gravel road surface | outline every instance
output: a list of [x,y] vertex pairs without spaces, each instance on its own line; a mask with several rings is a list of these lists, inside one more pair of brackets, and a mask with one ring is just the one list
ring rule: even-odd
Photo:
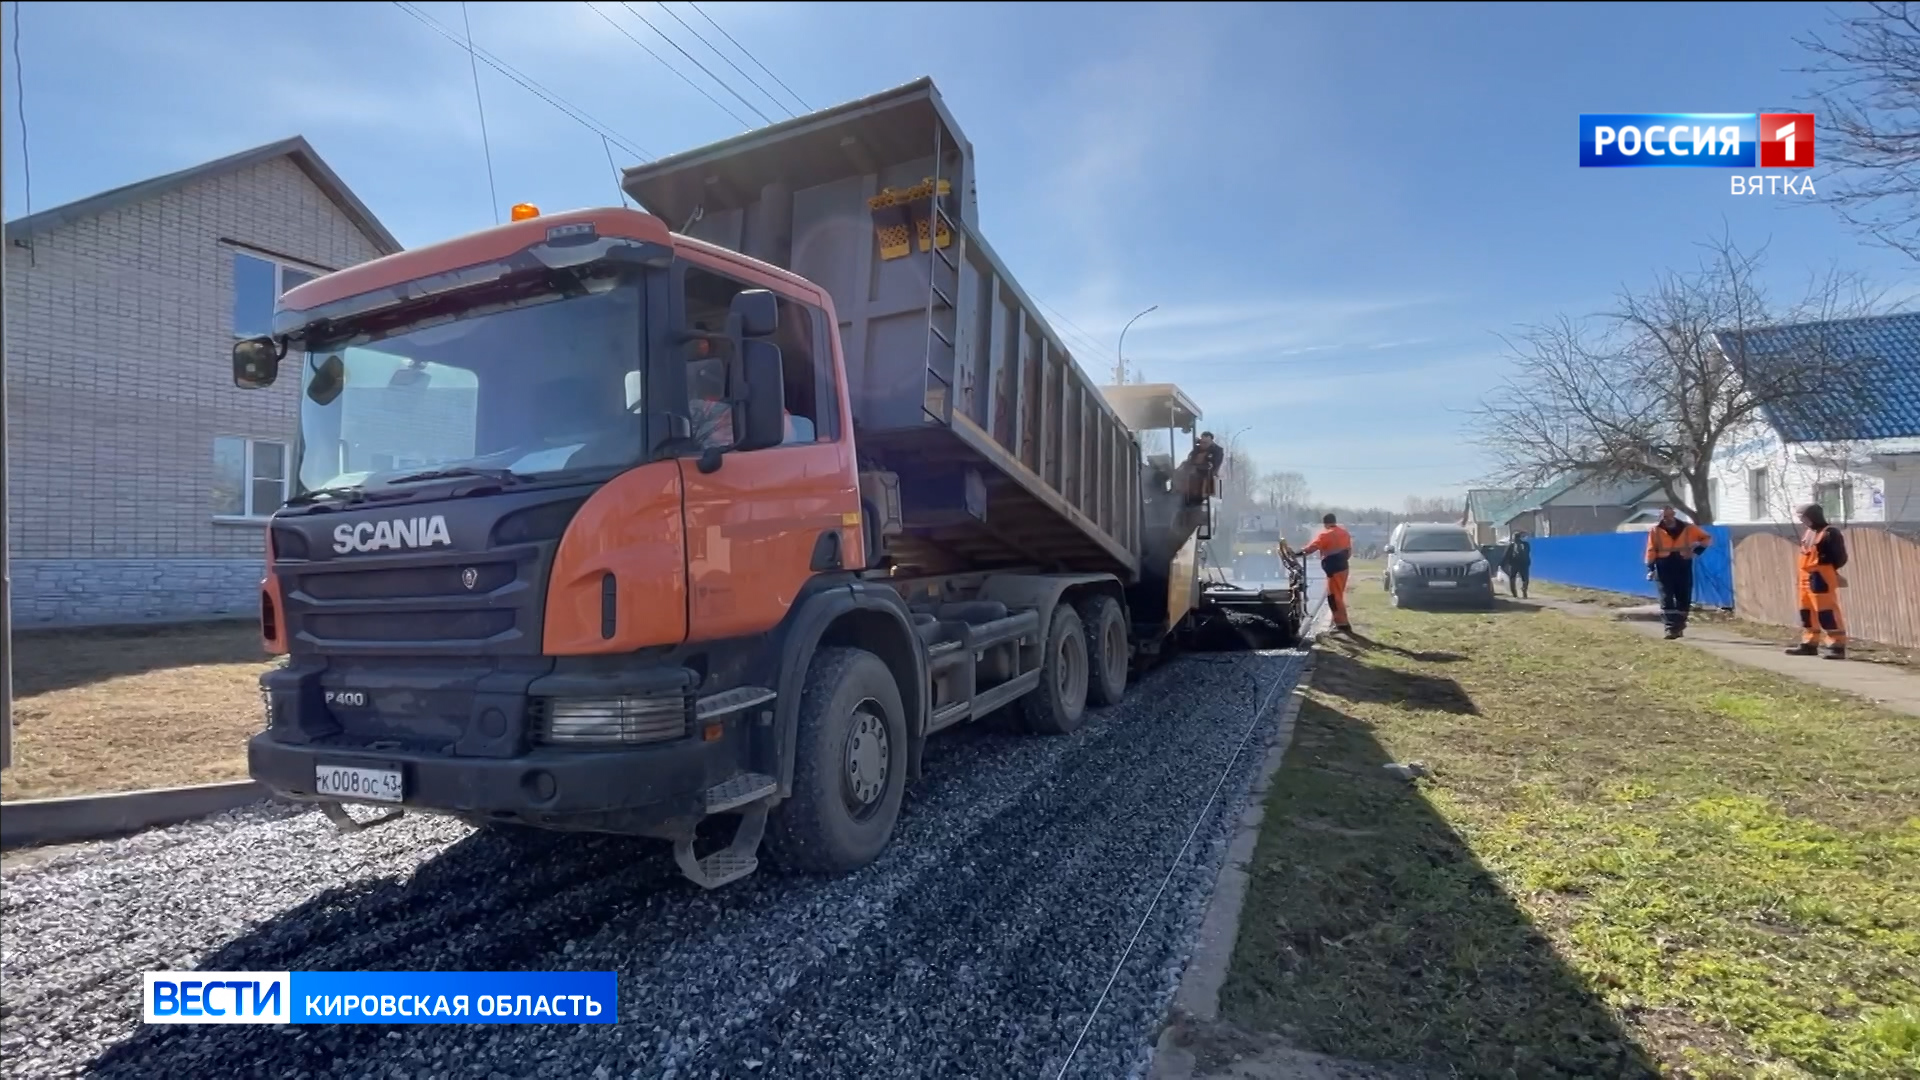
[[[1300,653],[1194,655],[1157,669],[1072,738],[1009,735],[989,721],[936,737],[893,844],[874,866],[835,882],[761,874],[710,894],[681,881],[662,847],[615,838],[561,837],[533,849],[432,817],[409,818],[359,835],[340,836],[316,812],[268,806],[74,850],[8,870],[0,896],[5,996],[0,1015],[0,1070],[9,1076],[672,1077],[977,1077],[1137,1077],[1186,960],[1248,786],[1305,658]],[[446,1026],[146,1027],[138,1022],[141,971],[184,970],[618,970],[622,1021],[616,1026]],[[1097,1014],[1092,1010],[1164,881],[1166,886]],[[1198,821],[1198,833],[1169,880],[1168,871]]]

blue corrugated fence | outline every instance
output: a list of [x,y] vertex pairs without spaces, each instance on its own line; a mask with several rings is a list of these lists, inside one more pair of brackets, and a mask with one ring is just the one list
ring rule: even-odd
[[[1535,539],[1532,543],[1532,574],[1533,580],[1648,597],[1658,597],[1656,583],[1646,580],[1645,558],[1646,534],[1642,532],[1606,533]],[[1696,561],[1694,599],[1696,605],[1731,608],[1734,602],[1730,537],[1725,526],[1710,526],[1705,530],[1714,538],[1711,547]]]

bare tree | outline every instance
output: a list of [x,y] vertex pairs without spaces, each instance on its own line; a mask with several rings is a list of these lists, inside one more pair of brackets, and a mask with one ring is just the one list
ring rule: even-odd
[[1296,471],[1273,471],[1260,476],[1258,491],[1266,504],[1276,510],[1297,508],[1305,504],[1310,496],[1310,490],[1303,474]]
[[1855,277],[1837,272],[1814,276],[1802,300],[1776,307],[1760,283],[1765,250],[1745,254],[1728,238],[1704,244],[1706,255],[1693,273],[1669,272],[1644,291],[1621,290],[1613,310],[1587,320],[1563,316],[1552,323],[1530,326],[1505,344],[1517,370],[1480,404],[1469,423],[1472,436],[1494,458],[1493,486],[1538,486],[1568,474],[1599,481],[1647,481],[1702,525],[1715,519],[1707,474],[1722,440],[1762,420],[1764,409],[1797,410],[1818,402],[1821,412],[1844,415],[1873,380],[1860,377],[1863,359],[1843,349],[1844,335],[1809,335],[1809,344],[1786,356],[1748,357],[1723,354],[1714,335],[1784,323],[1821,321],[1864,313],[1872,304]]
[[1834,17],[1831,37],[1809,34],[1798,42],[1818,59],[1807,71],[1826,79],[1814,97],[1819,126],[1818,161],[1834,170],[1834,186],[1820,197],[1835,206],[1850,225],[1920,261],[1920,4],[1875,1]]
[[1233,449],[1227,455],[1218,482],[1219,497],[1216,515],[1216,532],[1228,546],[1238,539],[1240,519],[1252,510],[1260,475],[1258,463],[1248,452]]
[[1405,501],[1405,519],[1412,521],[1441,522],[1458,522],[1464,509],[1463,500],[1446,497],[1430,497],[1408,496]]

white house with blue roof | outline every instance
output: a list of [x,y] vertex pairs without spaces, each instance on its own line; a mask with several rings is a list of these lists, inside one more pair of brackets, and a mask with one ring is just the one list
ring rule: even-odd
[[1715,335],[1718,348],[1741,364],[1792,362],[1795,355],[1845,356],[1859,377],[1858,385],[1838,387],[1835,394],[1762,410],[1764,418],[1725,440],[1711,462],[1709,478],[1717,523],[1793,523],[1799,505],[1818,502],[1834,522],[1920,522],[1920,312],[1722,332]]

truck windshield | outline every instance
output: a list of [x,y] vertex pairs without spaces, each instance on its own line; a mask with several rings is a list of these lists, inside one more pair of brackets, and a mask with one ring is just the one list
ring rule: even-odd
[[361,488],[450,471],[515,479],[632,465],[641,455],[643,309],[639,284],[608,277],[563,295],[546,288],[514,290],[519,296],[435,302],[425,317],[370,331],[359,329],[309,344],[303,363],[298,481],[300,492]]

